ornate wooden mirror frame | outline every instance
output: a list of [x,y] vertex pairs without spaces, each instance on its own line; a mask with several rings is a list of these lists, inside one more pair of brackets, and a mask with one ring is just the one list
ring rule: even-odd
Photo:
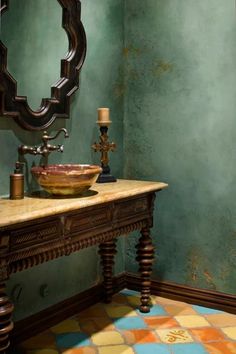
[[[43,130],[52,124],[56,118],[69,118],[70,99],[72,94],[78,89],[79,81],[79,73],[84,61],[86,53],[86,35],[81,20],[81,5],[80,0],[57,0],[63,9],[62,25],[68,35],[69,45],[69,49],[65,59],[61,59],[61,77],[55,85],[51,87],[51,98],[42,98],[41,107],[36,111],[31,110],[27,101],[27,97],[23,96],[17,96],[17,82],[7,70],[7,49],[0,40],[0,115],[7,117],[12,117],[24,128],[28,130]],[[3,14],[9,7],[10,0],[0,0],[0,19]]]

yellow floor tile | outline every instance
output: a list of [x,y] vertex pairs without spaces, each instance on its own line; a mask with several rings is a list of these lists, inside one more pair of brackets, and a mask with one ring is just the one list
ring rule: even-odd
[[106,313],[103,307],[103,304],[99,303],[98,303],[79,313],[79,318],[90,318],[101,317],[105,317],[106,315]]
[[134,354],[134,352],[131,347],[130,347],[126,345],[118,345],[116,346],[110,346],[102,347],[98,348],[98,353],[101,354]]
[[137,316],[137,314],[133,309],[132,307],[128,306],[120,306],[106,305],[105,309],[106,309],[108,315],[112,318],[119,318],[124,317]]
[[236,340],[236,327],[224,327],[226,328],[222,328],[222,331],[231,339]]
[[162,342],[170,344],[179,343],[188,343],[193,342],[193,340],[191,336],[187,330],[180,328],[176,329],[168,329],[156,330],[156,332],[160,338]]
[[174,317],[179,323],[182,327],[193,328],[201,327],[205,327],[210,326],[210,325],[203,316],[193,315],[188,315],[184,316],[176,316]]
[[80,327],[78,322],[76,320],[72,319],[69,319],[62,322],[55,326],[51,327],[51,331],[56,334],[59,334],[73,332],[78,332],[80,331]]
[[112,345],[121,344],[125,343],[124,342],[124,340],[120,333],[116,331],[104,331],[106,332],[102,332],[94,334],[91,337],[92,343],[98,346]]
[[214,326],[219,327],[229,327],[236,326],[236,315],[228,314],[229,313],[224,313],[222,314],[217,314],[205,315],[205,317],[208,321],[208,322]]
[[188,306],[188,304],[187,303],[174,300],[170,299],[157,296],[155,298],[157,303],[170,305],[174,305],[184,307]]

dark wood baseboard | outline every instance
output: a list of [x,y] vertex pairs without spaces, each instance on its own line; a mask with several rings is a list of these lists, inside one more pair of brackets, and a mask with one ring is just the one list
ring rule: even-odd
[[[205,289],[194,288],[175,283],[155,280],[152,280],[151,285],[151,291],[153,295],[157,295],[163,297],[198,305],[212,308],[217,309],[231,313],[236,315],[236,296],[228,294]],[[141,281],[141,276],[131,273],[126,273],[125,277],[127,286],[129,289],[138,290],[140,289]]]
[[[16,323],[11,337],[11,341],[14,346],[28,338],[37,334],[75,314],[96,303],[103,300],[103,287],[101,283],[77,295],[63,301]],[[152,294],[172,299],[177,300],[221,310],[231,313],[236,314],[236,296],[218,292],[190,287],[174,283],[152,280],[151,287]],[[113,293],[119,292],[126,287],[127,288],[139,291],[141,283],[141,277],[135,274],[129,273],[123,273],[113,278],[114,280]]]
[[[104,299],[102,282],[100,283],[81,293],[52,306],[51,307],[41,311],[38,313],[28,317],[15,323],[13,331],[11,335],[11,342],[14,346],[30,337],[31,337],[41,332],[74,315],[92,305]],[[114,276],[113,289],[113,293],[118,292],[126,287],[125,277],[125,273],[123,273],[115,277]]]

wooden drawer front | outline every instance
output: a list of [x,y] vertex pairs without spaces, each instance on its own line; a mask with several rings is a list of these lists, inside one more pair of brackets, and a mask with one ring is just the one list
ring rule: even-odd
[[111,211],[108,206],[107,208],[103,207],[98,210],[91,210],[86,213],[83,213],[75,215],[68,216],[66,219],[65,225],[65,229],[67,234],[72,233],[85,231],[95,227],[103,226],[104,225],[111,221]]
[[149,206],[148,199],[144,197],[144,198],[137,199],[133,200],[126,201],[118,204],[117,209],[117,216],[118,218],[122,218],[131,217],[140,214],[149,210]]
[[26,226],[19,229],[10,231],[10,250],[15,250],[24,248],[32,245],[39,244],[44,243],[42,242],[48,241],[59,238],[61,234],[60,220],[55,220],[53,221],[49,221],[44,223],[40,223],[30,226]]

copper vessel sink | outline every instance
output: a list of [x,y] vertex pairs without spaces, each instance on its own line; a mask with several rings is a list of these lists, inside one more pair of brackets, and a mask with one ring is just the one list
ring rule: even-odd
[[35,177],[39,185],[45,190],[49,193],[55,195],[74,195],[83,193],[87,190],[95,183],[98,176],[102,171],[101,167],[96,165],[76,164],[54,164],[56,165],[38,166],[32,167],[31,170],[32,175]]

